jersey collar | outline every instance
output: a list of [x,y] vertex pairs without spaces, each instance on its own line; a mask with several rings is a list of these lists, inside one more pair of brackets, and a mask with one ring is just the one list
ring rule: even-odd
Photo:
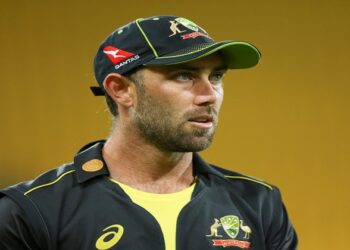
[[99,176],[108,176],[109,172],[106,164],[102,156],[102,149],[105,142],[104,140],[92,142],[88,144],[81,148],[74,158],[74,164],[76,171],[78,183],[81,183],[89,180]]
[[[102,150],[105,140],[100,140],[88,144],[81,148],[74,158],[74,165],[76,169],[76,172],[78,183],[82,183],[99,176],[109,176],[109,171],[105,162],[102,155]],[[200,176],[204,175],[206,178],[210,178],[210,175],[213,175],[224,178],[224,175],[213,167],[206,163],[197,153],[193,153],[194,176]]]

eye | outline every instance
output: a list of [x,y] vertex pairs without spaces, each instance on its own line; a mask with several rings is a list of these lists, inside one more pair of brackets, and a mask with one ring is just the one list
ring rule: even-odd
[[209,82],[216,83],[221,83],[223,79],[224,75],[224,73],[220,72],[216,73],[215,73],[211,75],[209,79],[211,81]]
[[180,82],[184,82],[192,80],[193,78],[192,74],[189,72],[182,72],[178,73],[175,77],[176,80]]

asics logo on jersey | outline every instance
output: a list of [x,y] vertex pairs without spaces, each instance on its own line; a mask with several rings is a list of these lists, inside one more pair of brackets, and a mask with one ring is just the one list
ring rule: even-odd
[[105,48],[104,46],[103,52],[110,60],[113,64],[117,64],[133,56],[134,56],[134,54],[130,52],[128,52],[112,46],[106,46]]
[[122,226],[118,224],[114,224],[114,225],[109,226],[102,230],[104,232],[106,232],[100,236],[97,240],[95,245],[98,250],[107,250],[111,248],[118,243],[118,242],[121,238],[123,234],[124,230],[123,226]]

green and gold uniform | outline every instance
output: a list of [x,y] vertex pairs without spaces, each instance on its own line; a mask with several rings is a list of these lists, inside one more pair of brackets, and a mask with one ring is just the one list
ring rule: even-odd
[[198,154],[194,153],[193,162],[196,184],[178,193],[168,194],[152,194],[133,189],[110,178],[109,173],[101,153],[104,140],[86,145],[75,157],[73,162],[45,173],[33,181],[22,183],[0,190],[0,250],[19,250],[26,249],[61,250],[119,249],[124,250],[192,250],[227,249],[283,250],[297,249],[297,236],[289,220],[278,189],[262,181],[208,164],[201,159]]

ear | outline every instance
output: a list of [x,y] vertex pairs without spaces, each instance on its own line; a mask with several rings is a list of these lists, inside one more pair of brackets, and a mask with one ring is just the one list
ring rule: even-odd
[[123,76],[117,73],[112,73],[108,75],[105,77],[103,84],[105,90],[108,94],[118,105],[125,106],[126,108],[132,106],[134,103],[133,96],[133,89],[130,80]]

